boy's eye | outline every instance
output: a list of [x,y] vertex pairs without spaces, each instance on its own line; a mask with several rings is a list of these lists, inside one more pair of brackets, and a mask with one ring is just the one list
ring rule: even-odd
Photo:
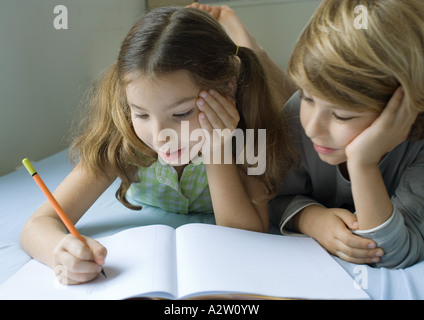
[[188,111],[183,113],[175,114],[172,116],[179,118],[185,118],[192,114],[194,110],[194,109],[195,108],[191,109]]
[[309,103],[313,103],[314,101],[313,99],[306,96],[305,96],[303,92],[301,94],[301,99]]
[[355,117],[341,117],[334,113],[333,115],[336,119],[337,120],[343,122],[353,119]]

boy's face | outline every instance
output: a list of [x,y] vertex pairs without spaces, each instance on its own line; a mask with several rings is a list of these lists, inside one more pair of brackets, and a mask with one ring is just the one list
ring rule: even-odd
[[200,89],[194,82],[187,71],[177,71],[162,77],[158,77],[148,78],[141,76],[128,84],[126,88],[127,100],[131,110],[131,116],[134,129],[137,135],[145,144],[158,153],[162,160],[167,163],[176,166],[187,164],[200,150],[199,142],[190,140],[190,132],[201,127],[198,118],[200,112],[196,104]]
[[357,112],[343,109],[311,95],[307,92],[303,90],[300,112],[300,116],[301,122],[306,134],[311,140],[321,160],[332,165],[337,165],[346,161],[345,149],[351,141],[374,122],[377,118],[378,114],[374,112]]

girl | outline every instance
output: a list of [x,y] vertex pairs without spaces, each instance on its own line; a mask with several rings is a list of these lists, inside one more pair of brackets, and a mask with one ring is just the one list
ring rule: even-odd
[[[293,159],[284,134],[284,125],[270,93],[263,70],[255,54],[250,49],[236,46],[216,21],[206,13],[193,8],[162,8],[150,12],[135,24],[124,40],[117,60],[108,70],[95,89],[90,105],[91,110],[82,125],[83,131],[71,147],[80,162],[55,191],[55,196],[75,224],[90,206],[110,185],[118,176],[122,182],[115,196],[126,206],[133,209],[140,209],[143,203],[158,206],[165,210],[182,213],[197,212],[214,212],[216,224],[265,232],[269,224],[267,200],[275,194],[277,183]],[[21,238],[23,248],[33,257],[59,271],[57,276],[62,283],[77,284],[94,279],[102,269],[107,253],[106,248],[92,239],[86,238],[90,251],[72,235],[68,235],[52,209],[46,202],[26,223]],[[231,135],[225,135],[223,140],[211,139],[218,129],[230,131],[252,129],[257,131],[266,127],[266,171],[258,176],[248,176],[249,164],[245,162],[236,165],[234,159],[229,164],[216,155],[234,151],[229,142]],[[215,161],[199,163],[199,153]],[[256,143],[251,153],[258,154],[259,147]]]
[[[279,195],[270,205],[273,217],[283,233],[300,232],[315,238],[330,252],[345,260],[356,263],[374,263],[377,267],[404,268],[424,259],[424,82],[424,4],[421,0],[351,1],[326,0],[321,3],[301,35],[289,62],[289,73],[301,89],[286,105],[286,113],[291,117],[293,138],[303,159],[300,168],[288,176]],[[367,28],[357,28],[356,5],[363,5],[368,23]]]

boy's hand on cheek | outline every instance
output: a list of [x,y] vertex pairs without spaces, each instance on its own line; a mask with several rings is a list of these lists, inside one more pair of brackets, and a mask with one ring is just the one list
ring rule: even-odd
[[407,106],[406,100],[402,89],[400,86],[395,92],[380,116],[366,129],[355,138],[346,148],[346,154],[348,161],[348,166],[357,165],[378,165],[384,155],[392,150],[398,145],[407,139],[411,128],[419,112],[411,110]]

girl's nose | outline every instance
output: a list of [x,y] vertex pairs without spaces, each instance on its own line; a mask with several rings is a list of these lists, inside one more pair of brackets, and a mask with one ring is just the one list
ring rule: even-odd
[[166,143],[173,143],[174,141],[178,141],[178,134],[176,130],[161,122],[157,122],[155,125],[154,134],[156,145],[160,147]]

